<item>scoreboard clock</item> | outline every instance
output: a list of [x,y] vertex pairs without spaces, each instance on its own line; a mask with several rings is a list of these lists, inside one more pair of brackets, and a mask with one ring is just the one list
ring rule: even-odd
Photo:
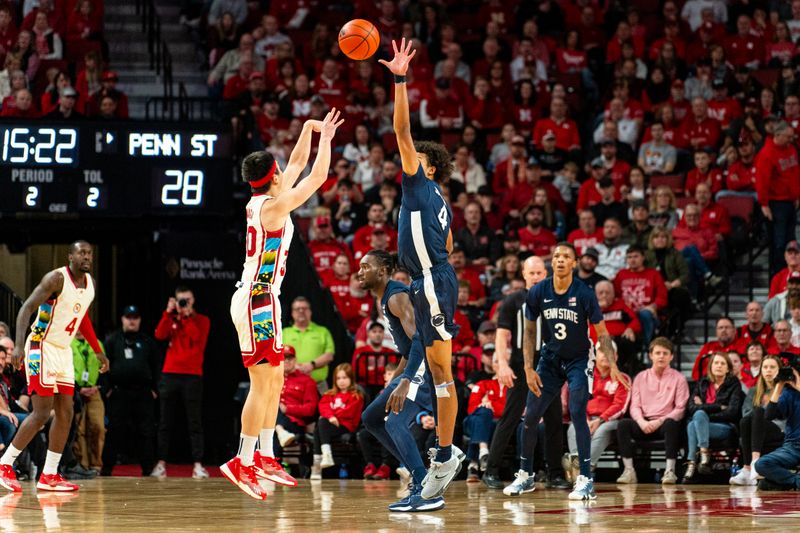
[[26,217],[36,213],[102,217],[189,214],[221,214],[230,211],[232,184],[232,155],[230,134],[218,124],[191,124],[128,122],[48,122],[16,121],[0,122],[0,215]]

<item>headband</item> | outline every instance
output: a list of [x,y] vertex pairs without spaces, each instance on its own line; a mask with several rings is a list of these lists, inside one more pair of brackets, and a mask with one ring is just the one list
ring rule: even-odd
[[272,165],[265,175],[261,178],[257,180],[249,182],[252,189],[258,189],[263,187],[267,185],[273,178],[275,174],[277,167],[277,162],[273,161]]

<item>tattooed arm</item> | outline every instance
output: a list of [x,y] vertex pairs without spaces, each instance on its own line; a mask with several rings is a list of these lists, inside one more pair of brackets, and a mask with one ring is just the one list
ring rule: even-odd
[[541,396],[541,391],[542,383],[540,378],[534,367],[534,359],[537,340],[536,335],[536,322],[526,318],[524,322],[523,347],[524,365],[526,377],[526,381],[531,392],[537,396]]

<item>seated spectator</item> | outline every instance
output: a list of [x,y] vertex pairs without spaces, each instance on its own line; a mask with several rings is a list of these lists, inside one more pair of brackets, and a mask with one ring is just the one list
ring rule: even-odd
[[739,425],[740,431],[740,441],[742,449],[742,469],[734,476],[730,478],[730,485],[756,485],[759,477],[753,466],[763,454],[767,454],[780,447],[784,439],[785,420],[767,420],[765,416],[765,409],[776,384],[775,379],[779,371],[783,366],[781,359],[776,356],[766,356],[755,374],[759,376],[756,385],[749,390],[742,405],[742,417]]
[[0,336],[0,369],[2,369],[3,378],[0,382],[0,441],[3,445],[3,449],[10,444],[20,423],[27,417],[28,413],[19,408],[10,388],[11,383],[6,381],[7,374],[6,369],[9,367],[13,351],[13,342],[8,336]]
[[726,353],[731,363],[731,375],[736,378],[744,394],[750,389],[746,386],[743,380],[743,371],[744,365],[742,359],[742,355],[736,351],[730,351]]
[[[374,298],[361,288],[357,278],[357,274],[355,272],[349,276],[349,293],[335,300],[337,307],[348,330],[351,334],[355,334],[364,319],[370,316],[375,303]],[[375,247],[374,249],[386,250],[385,247]]]
[[384,205],[380,202],[371,203],[367,211],[367,223],[355,231],[352,246],[355,258],[358,259],[372,248],[370,241],[374,228],[384,229],[388,238],[388,245],[390,250],[396,250],[397,246],[397,232],[393,229],[387,226],[386,209]]
[[469,444],[467,448],[468,470],[467,482],[478,482],[481,471],[485,473],[488,462],[489,446],[496,425],[505,407],[507,389],[496,379],[497,367],[496,355],[492,360],[492,368],[496,377],[479,381],[470,386],[471,391],[468,402],[467,415],[463,422],[465,436],[470,438]]
[[[616,140],[628,144],[631,148],[635,147],[637,141],[640,133],[640,122],[630,117],[626,116],[626,109],[624,103],[618,98],[613,98],[609,104],[609,108],[605,113],[606,120],[612,122],[616,131]],[[606,122],[604,122],[598,125],[593,134],[593,139],[596,144],[603,142],[614,142],[609,139],[604,139],[604,133],[606,130]],[[642,109],[639,109],[640,114]]]
[[644,199],[637,199],[629,202],[631,213],[631,221],[625,228],[623,232],[623,239],[630,244],[634,244],[643,248],[648,248],[651,234],[654,227],[650,224],[649,209],[647,203]]
[[534,146],[541,146],[541,140],[548,131],[555,133],[556,137],[556,147],[567,151],[580,150],[580,133],[576,123],[567,117],[567,106],[566,101],[560,98],[552,98],[550,105],[550,111],[549,116],[538,120],[534,128],[533,139]]
[[237,73],[241,59],[245,57],[252,59],[255,71],[265,72],[265,64],[263,58],[254,53],[254,40],[252,35],[248,33],[243,33],[239,40],[239,47],[225,52],[217,63],[209,73],[207,82],[209,87],[219,86],[217,94],[221,93],[221,88],[220,84],[224,84],[233,76]]
[[39,117],[39,114],[33,104],[33,97],[31,93],[28,89],[20,89],[15,92],[13,106],[4,104],[0,116],[6,117],[27,118],[31,119]]
[[740,379],[748,390],[757,384],[760,373],[761,364],[766,355],[766,348],[758,341],[751,341],[741,353],[744,353],[746,357],[743,362],[742,374]]
[[28,80],[35,80],[40,64],[40,60],[34,40],[33,34],[27,30],[23,30],[18,33],[16,44],[10,51],[21,58],[21,69],[25,74]]
[[255,72],[252,57],[243,57],[239,63],[239,67],[236,73],[225,82],[223,90],[223,99],[229,101],[239,100],[248,90],[252,88],[251,85],[258,84],[258,90],[263,91],[265,87],[263,72]]
[[502,299],[501,295],[504,287],[508,285],[513,280],[517,280],[521,279],[521,263],[517,254],[509,254],[500,258],[497,262],[496,274],[490,283],[488,297],[490,302],[494,302]]
[[800,272],[800,243],[796,240],[791,240],[785,245],[784,252],[784,259],[786,266],[772,277],[768,294],[768,298],[772,298],[787,289],[788,282],[794,272]]
[[[363,478],[366,480],[389,480],[391,473],[391,468],[389,464],[392,460],[391,454],[366,427],[358,431],[357,438],[359,446],[365,465],[363,472]],[[392,379],[397,367],[396,363],[387,363],[382,372],[382,378],[384,386],[388,385]],[[365,426],[368,424],[366,420],[366,413],[364,419]]]
[[689,396],[689,389],[686,380],[680,372],[670,367],[673,356],[673,344],[665,337],[658,337],[651,342],[649,349],[652,366],[635,377],[631,390],[630,419],[619,420],[617,431],[618,448],[624,464],[624,471],[616,481],[623,484],[638,483],[633,461],[634,451],[634,441],[642,440],[665,439],[666,451],[666,467],[662,479],[662,484],[673,484],[677,483],[676,462],[681,440],[681,424]]
[[[638,201],[644,201],[646,206],[646,201],[650,195],[650,189],[646,181],[646,177],[644,172],[638,165],[631,168],[628,177],[628,184],[621,188],[622,201],[626,201],[629,205],[633,202]],[[648,213],[649,216],[649,208]]]
[[513,134],[513,128],[503,128],[512,132],[512,136],[510,140],[508,156],[497,162],[495,166],[492,181],[492,192],[502,198],[504,194],[518,185],[526,181],[525,173],[527,166],[527,152],[525,146],[525,141],[522,136]]
[[691,294],[697,294],[690,282],[689,268],[682,254],[673,246],[672,237],[669,231],[663,228],[655,228],[650,235],[647,251],[645,253],[646,264],[655,269],[660,273],[667,289],[668,309],[676,314],[679,318],[681,327],[690,318],[692,310]]
[[742,116],[742,108],[737,100],[728,96],[728,86],[724,79],[717,77],[712,82],[712,97],[708,104],[708,112],[710,117],[718,121],[723,129],[727,129],[733,120]]
[[[602,351],[598,343],[592,385],[592,394],[586,409],[588,422],[591,435],[591,463],[592,471],[596,468],[598,461],[609,445],[616,442],[618,422],[623,417],[627,410],[630,402],[630,392],[628,387],[613,379],[610,372],[609,356]],[[573,478],[577,477],[579,469],[576,433],[573,423],[570,423],[567,432],[567,438],[573,473]],[[629,386],[631,380],[627,374],[622,372],[621,376]],[[616,357],[615,353],[610,357]]]
[[103,71],[103,61],[99,52],[95,51],[90,51],[85,55],[83,68],[79,70],[76,77],[75,88],[78,93],[87,101],[102,88],[101,82],[101,78]]
[[519,42],[517,49],[517,54],[513,57],[509,66],[512,80],[515,84],[522,79],[530,79],[535,82],[547,80],[547,61],[549,55],[546,48],[540,40],[537,48],[544,48],[544,51],[537,52],[531,39],[524,36]]
[[724,186],[724,178],[720,169],[711,167],[711,150],[698,150],[693,154],[695,168],[688,172],[684,186],[684,192],[687,197],[694,197],[697,184],[704,183],[711,187],[711,191],[715,194],[721,190]]
[[470,201],[464,209],[465,226],[454,232],[453,239],[464,251],[469,262],[474,265],[488,265],[494,263],[501,254],[502,242],[495,237],[493,231],[483,223],[481,204],[476,201]]
[[[385,322],[381,319],[376,319],[367,324],[367,344],[355,349],[352,358],[352,366],[357,377],[357,384],[366,387],[382,387],[389,381],[384,380],[384,372],[387,367],[390,355],[396,354],[396,351],[385,346]],[[375,354],[370,356],[359,357],[363,354]]]
[[469,148],[464,144],[457,146],[454,156],[453,172],[451,178],[461,183],[468,194],[473,194],[477,193],[479,187],[486,184],[486,178],[485,173],[482,167],[476,163]]
[[605,223],[606,219],[613,218],[625,223],[627,222],[627,208],[618,200],[619,196],[619,191],[610,177],[606,176],[597,181],[597,189],[600,195],[599,201],[590,207],[600,225]]
[[[773,338],[766,348],[768,354],[772,355],[793,354],[800,355],[800,349],[791,343],[792,333],[792,329],[788,320],[779,320],[773,324]],[[790,300],[794,300],[793,296]]]
[[680,129],[680,135],[682,140],[682,144],[694,150],[700,150],[707,149],[715,151],[720,141],[720,127],[718,122],[708,116],[708,110],[706,102],[702,97],[697,97],[692,99],[691,108],[691,113],[684,121]]
[[700,97],[704,102],[710,100],[712,93],[712,89],[711,85],[714,78],[712,71],[712,67],[710,58],[706,57],[698,60],[695,65],[694,74],[687,79],[685,87],[687,99],[691,100],[693,108],[695,100]]
[[731,235],[732,230],[730,217],[726,207],[718,203],[714,202],[711,189],[706,183],[699,183],[696,188],[695,193],[695,200],[701,212],[700,226],[711,231],[720,242]]
[[[333,225],[335,234],[340,238],[345,239],[350,236],[358,229],[363,229],[365,224],[368,224],[367,213],[360,190],[353,183],[348,177],[338,180],[336,187],[336,192],[331,201],[330,208],[333,215]],[[364,247],[368,246],[367,239],[371,235],[364,229]]]
[[[460,280],[458,290],[457,308],[454,314],[454,323],[459,326],[459,332],[453,340],[453,352],[469,351],[476,342],[472,323],[478,324],[483,316],[483,311],[477,306],[470,303],[471,295],[468,281]],[[458,378],[464,380],[466,377],[462,371]]]
[[756,301],[750,301],[746,307],[746,318],[747,322],[740,327],[737,333],[738,343],[737,352],[744,354],[748,353],[746,348],[754,341],[758,341],[762,346],[768,345],[772,337],[772,329],[769,323],[764,321],[764,311],[760,303]]
[[650,127],[650,132],[653,139],[641,145],[638,156],[638,165],[644,170],[647,175],[669,174],[674,170],[677,160],[677,152],[674,146],[668,143],[664,139],[664,125],[660,122],[655,122]]
[[761,457],[752,466],[764,479],[759,482],[759,490],[796,490],[800,488],[800,475],[795,473],[800,461],[800,451],[797,444],[800,432],[800,375],[793,367],[792,372],[795,378],[791,381],[777,381],[773,389],[765,409],[765,418],[770,421],[777,419],[786,420],[783,445],[774,451]]
[[545,261],[549,261],[551,257],[557,241],[555,234],[543,226],[544,218],[544,211],[540,206],[532,205],[527,209],[523,215],[526,225],[519,229],[519,234],[521,250],[537,256],[541,258]]
[[[25,80],[24,73],[20,70],[21,62],[19,56],[9,53],[5,55],[4,67],[0,74],[0,103],[12,94],[13,90],[27,87],[27,80]],[[18,85],[15,88],[13,80],[14,73],[18,73],[17,76],[22,79],[15,80]],[[0,10],[0,14],[4,12]]]
[[60,60],[63,56],[63,45],[60,35],[51,28],[49,23],[48,16],[45,12],[39,11],[36,15],[32,31],[36,49],[39,58],[43,60]]
[[353,179],[356,184],[359,185],[362,191],[366,191],[375,185],[380,183],[385,155],[382,144],[374,143],[370,148],[369,155],[366,159],[357,164]]
[[677,225],[680,219],[677,209],[675,195],[670,187],[663,185],[656,188],[650,199],[650,212],[649,214],[650,224],[655,227],[663,227],[672,231]]
[[688,440],[687,455],[687,465],[684,477],[684,483],[693,481],[697,473],[708,475],[712,473],[712,459],[709,447],[712,440],[724,440],[733,435],[739,424],[740,416],[744,395],[739,380],[733,375],[731,362],[726,353],[716,352],[711,355],[706,374],[694,386],[686,409],[690,418],[687,427]]
[[565,150],[561,149],[556,146],[556,136],[551,130],[544,134],[540,148],[534,150],[533,155],[540,164],[542,176],[547,180],[552,180],[556,175],[560,171],[568,164],[568,154]]
[[66,34],[67,40],[82,40],[86,41],[93,40],[101,40],[102,33],[98,18],[94,13],[94,7],[91,0],[79,0],[75,5],[74,9],[67,19]]
[[468,358],[461,358],[455,368],[459,374],[466,374],[464,382],[467,387],[471,387],[475,383],[484,379],[491,379],[497,371],[493,367],[493,357],[495,350],[495,344],[497,327],[495,323],[490,320],[482,320],[475,331],[477,338],[477,343],[468,352],[480,363],[480,367],[468,373],[466,372],[473,366]]
[[357,165],[369,158],[370,152],[370,147],[372,143],[369,130],[365,125],[360,124],[355,127],[354,132],[353,141],[349,142],[344,148],[342,157],[351,163]]
[[635,312],[642,326],[642,342],[648,346],[660,324],[659,313],[667,307],[667,290],[663,279],[657,270],[645,266],[645,258],[643,249],[635,245],[628,247],[626,254],[627,268],[620,270],[614,279],[615,291],[625,303]]
[[316,270],[322,276],[323,272],[331,270],[338,256],[343,255],[347,257],[349,263],[349,251],[345,244],[334,238],[330,216],[318,216],[313,221],[313,234],[314,238],[309,241],[308,245],[312,260]]
[[598,264],[596,271],[610,280],[614,279],[619,271],[625,266],[627,252],[629,245],[622,240],[622,224],[618,219],[612,218],[608,218],[603,225],[603,242],[597,244],[595,248],[598,252],[599,257]]
[[791,318],[788,305],[788,299],[791,297],[800,297],[800,272],[790,274],[786,290],[769,299],[764,308],[764,320],[773,325],[774,332],[774,325],[778,320]]
[[263,57],[265,61],[273,58],[276,54],[276,50],[279,45],[285,43],[291,43],[291,39],[283,33],[281,33],[277,18],[271,15],[267,14],[262,16],[259,35],[255,43],[254,49],[257,55]]
[[341,251],[333,262],[332,267],[319,272],[321,283],[331,291],[334,301],[347,297],[350,293],[350,279],[351,269],[349,255]]
[[295,348],[297,360],[297,369],[314,379],[319,389],[326,390],[328,386],[325,382],[328,374],[328,366],[333,359],[335,349],[331,332],[325,327],[312,322],[312,312],[309,300],[301,295],[293,300],[291,305],[292,325],[283,329],[283,342]]
[[[712,274],[708,264],[716,262],[719,251],[717,238],[710,230],[700,225],[701,216],[699,207],[695,204],[688,204],[684,210],[684,217],[676,228],[672,230],[672,234],[675,248],[682,252],[687,261],[692,276],[695,282],[699,283],[703,280],[711,280]],[[715,283],[722,281],[714,279]]]
[[607,171],[602,162],[598,159],[594,159],[591,163],[591,176],[581,184],[578,194],[576,208],[579,210],[590,208],[602,201],[603,196],[601,190],[600,182],[607,183],[610,181],[613,187],[613,192],[616,199],[620,198],[618,190],[609,176]]
[[594,289],[599,282],[608,280],[607,278],[596,271],[599,261],[599,253],[595,247],[586,247],[579,258],[578,265],[576,270],[578,279],[579,279],[590,288]]
[[331,445],[332,439],[357,431],[364,405],[364,399],[362,393],[357,389],[353,374],[353,369],[349,363],[341,363],[334,371],[333,387],[322,396],[318,405],[320,416],[316,424],[314,434],[314,455],[311,476],[312,480],[321,479],[321,470],[335,465]]
[[695,360],[692,371],[692,381],[698,381],[707,374],[707,369],[711,356],[715,353],[726,353],[730,351],[736,351],[737,342],[736,335],[736,329],[733,321],[730,317],[723,316],[718,319],[716,325],[716,340],[709,341],[704,344]]
[[730,61],[734,67],[744,66],[752,70],[758,69],[764,57],[764,51],[763,40],[752,33],[752,22],[749,16],[745,15],[741,15],[737,18],[736,25],[737,34],[729,37],[726,46],[727,53]]
[[420,121],[422,128],[428,131],[428,135],[434,135],[436,130],[450,130],[462,128],[464,120],[464,111],[461,103],[451,89],[450,81],[444,78],[439,78],[435,83],[434,95],[423,97],[420,106]]
[[478,273],[474,270],[467,267],[466,262],[466,257],[463,249],[456,246],[455,245],[448,259],[455,272],[459,281],[466,281],[469,285],[469,298],[468,305],[482,308],[486,302],[486,293],[484,285]]
[[87,103],[89,114],[98,114],[97,110],[103,97],[110,96],[117,102],[117,117],[120,119],[129,119],[128,100],[127,95],[116,87],[118,80],[117,72],[111,71],[107,71],[102,74],[101,88],[97,93],[92,96]]
[[208,25],[206,37],[206,47],[209,51],[208,60],[208,64],[210,68],[214,67],[224,53],[237,47],[239,40],[240,29],[237,24],[233,16],[230,12],[226,12],[214,23]]
[[276,451],[280,457],[280,450],[294,443],[297,438],[305,433],[306,426],[312,423],[317,410],[318,398],[317,386],[313,379],[308,375],[298,370],[295,349],[290,345],[284,345],[284,384],[281,394],[275,430],[275,436],[279,445]]
[[[40,102],[40,109],[42,114],[46,115],[55,110],[58,106],[62,90],[68,87],[72,87],[72,83],[71,78],[67,72],[63,71],[56,71],[53,69],[56,73],[48,87],[42,95]],[[49,76],[50,70],[47,71]]]
[[580,256],[588,248],[593,247],[602,242],[604,238],[602,227],[598,227],[596,217],[591,209],[581,209],[578,214],[578,227],[570,232],[566,240],[576,247],[576,251]]
[[60,121],[61,120],[79,120],[85,118],[83,114],[79,112],[75,109],[78,97],[77,92],[71,87],[66,87],[60,90],[60,96],[58,102],[58,106],[52,111],[43,116],[48,119]]

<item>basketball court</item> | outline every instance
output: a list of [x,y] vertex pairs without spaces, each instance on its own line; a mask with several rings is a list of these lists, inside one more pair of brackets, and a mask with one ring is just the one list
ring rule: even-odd
[[796,530],[800,521],[800,492],[757,492],[755,488],[701,485],[664,487],[652,484],[633,486],[598,484],[596,503],[569,502],[564,491],[537,489],[535,493],[512,499],[478,484],[454,483],[447,493],[447,506],[442,512],[413,514],[389,513],[384,506],[397,498],[399,483],[354,480],[301,481],[296,489],[271,487],[267,502],[255,502],[221,478],[198,480],[182,478],[164,479],[113,477],[81,482],[81,491],[67,494],[36,492],[31,483],[23,483],[23,494],[9,494],[0,498],[0,531],[79,531],[83,533],[106,531],[278,531],[282,532],[329,531],[464,531],[478,527],[485,531],[510,531],[524,527],[529,531],[585,531],[598,532],[628,530],[644,532],[664,531],[719,532]]

